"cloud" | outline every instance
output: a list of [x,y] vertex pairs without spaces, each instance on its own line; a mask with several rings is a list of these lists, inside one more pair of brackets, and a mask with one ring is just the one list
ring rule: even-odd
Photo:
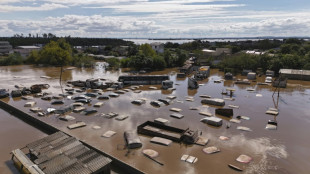
[[49,17],[43,20],[39,21],[4,20],[0,20],[3,25],[4,26],[2,30],[0,28],[0,33],[4,33],[4,30],[12,34],[21,32],[26,33],[54,33],[57,35],[65,35],[91,37],[124,37],[135,34],[152,32],[158,28],[153,21],[141,20],[142,19],[123,17],[104,17],[100,15],[86,16],[70,15],[66,15],[62,17]]
[[1,5],[0,8],[0,12],[6,12],[23,11],[47,11],[62,8],[67,8],[69,7],[60,4],[50,3],[46,3],[39,6],[21,6],[5,5]]

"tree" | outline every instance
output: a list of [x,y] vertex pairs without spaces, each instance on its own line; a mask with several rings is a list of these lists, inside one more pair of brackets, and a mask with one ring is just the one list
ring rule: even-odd
[[142,44],[140,47],[140,49],[143,55],[145,55],[147,58],[148,56],[152,57],[156,55],[156,53],[149,44]]
[[152,68],[154,69],[161,70],[165,68],[166,68],[166,63],[163,57],[161,56],[156,56],[152,57]]
[[60,39],[56,41],[58,42],[52,41],[43,47],[43,48],[40,52],[40,63],[51,65],[61,66],[68,65],[72,62],[72,50],[70,45],[63,39]]

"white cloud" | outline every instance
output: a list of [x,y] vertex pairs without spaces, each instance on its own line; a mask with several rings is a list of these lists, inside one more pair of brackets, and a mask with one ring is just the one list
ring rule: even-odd
[[152,32],[160,28],[152,21],[143,20],[135,18],[121,17],[104,17],[99,15],[87,16],[67,15],[62,17],[49,17],[43,20],[39,21],[23,21],[15,20],[11,21],[7,20],[0,20],[3,27],[0,31],[1,34],[5,31],[12,35],[15,33],[50,33],[48,32],[54,33],[57,35],[69,35],[73,36],[86,37],[123,37],[137,35],[140,33],[147,33]]
[[1,5],[0,8],[0,12],[4,12],[21,11],[47,11],[62,8],[67,8],[69,7],[60,4],[50,3],[51,4],[47,3],[39,6],[21,6],[5,5]]

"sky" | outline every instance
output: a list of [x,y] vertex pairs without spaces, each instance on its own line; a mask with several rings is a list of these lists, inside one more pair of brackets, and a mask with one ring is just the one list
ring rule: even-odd
[[221,38],[230,37],[249,37],[272,36],[286,37],[303,36],[310,36],[310,0],[0,0],[0,36],[12,36],[15,34],[33,35],[47,33],[52,33],[58,36],[87,37],[118,38],[204,38],[217,37]]

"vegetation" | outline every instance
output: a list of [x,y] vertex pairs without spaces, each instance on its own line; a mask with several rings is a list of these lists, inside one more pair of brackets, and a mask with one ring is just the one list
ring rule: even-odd
[[82,54],[73,55],[71,45],[64,40],[64,39],[60,39],[56,41],[52,41],[44,46],[41,51],[32,51],[28,57],[26,61],[28,63],[39,64],[50,65],[59,66],[72,65],[80,67],[88,67],[93,66],[94,62],[94,60],[90,57],[86,56]]
[[184,63],[187,57],[185,52],[178,49],[178,50],[174,52],[175,51],[166,50],[164,54],[163,55],[159,54],[158,54],[153,50],[149,44],[142,44],[139,48],[137,54],[125,59],[120,60],[121,67],[128,67],[133,68],[137,70],[146,69],[161,70],[167,67],[171,67],[182,66]]
[[310,43],[301,40],[295,39],[288,39],[281,45],[279,50],[275,50],[273,49],[268,51],[264,54],[260,55],[251,55],[243,53],[234,55],[226,58],[217,66],[222,69],[227,68],[232,68],[238,71],[242,71],[242,69],[248,69],[255,70],[258,68],[262,68],[263,71],[266,71],[268,69],[275,71],[277,73],[280,69],[284,68],[289,69],[303,69],[310,70]]
[[18,65],[24,64],[23,63],[23,59],[21,55],[17,53],[13,53],[15,54],[10,54],[9,56],[0,58],[0,66]]
[[9,41],[9,42],[13,47],[14,49],[16,46],[27,45],[32,45],[41,44],[45,45],[51,41],[56,41],[62,38],[66,40],[70,45],[75,46],[92,46],[105,45],[109,45],[113,47],[123,45],[128,45],[126,46],[133,45],[133,43],[132,42],[123,40],[122,39],[102,38],[83,38],[67,36],[63,37],[58,37],[55,35],[51,33],[43,33],[42,35],[36,34],[31,34],[29,33],[28,35],[18,34],[16,34],[12,37],[0,37],[0,41]]

